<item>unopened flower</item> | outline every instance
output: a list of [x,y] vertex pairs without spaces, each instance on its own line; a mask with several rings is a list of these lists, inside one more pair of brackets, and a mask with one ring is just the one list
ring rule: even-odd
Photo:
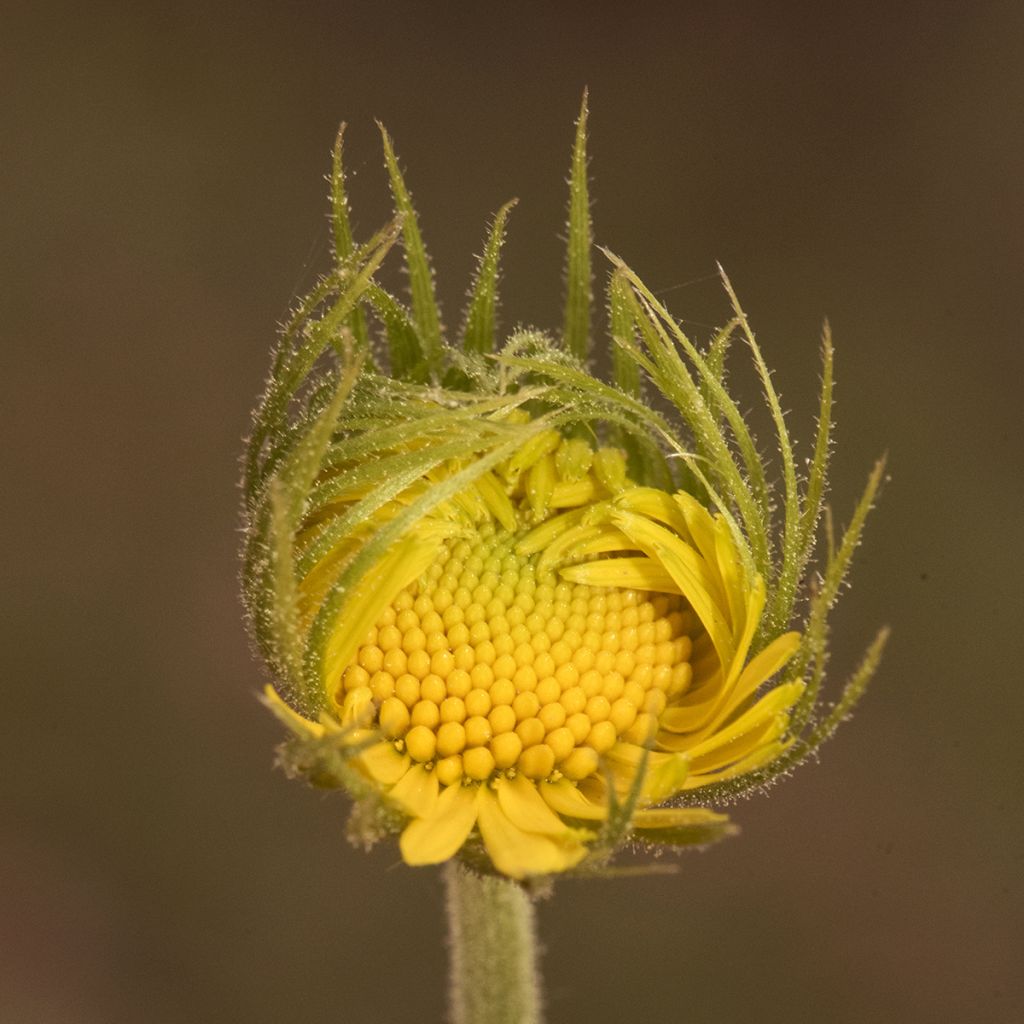
[[[337,267],[314,288],[285,329],[251,439],[247,461],[245,595],[255,636],[278,680],[266,701],[295,735],[283,754],[286,766],[318,783],[346,787],[357,802],[352,834],[363,841],[394,834],[407,864],[433,864],[457,857],[478,868],[521,879],[602,864],[624,840],[679,845],[707,843],[729,832],[728,818],[706,806],[767,782],[813,752],[849,711],[878,663],[884,632],[829,712],[816,711],[827,654],[827,620],[882,474],[877,467],[841,541],[832,539],[818,572],[811,571],[830,446],[832,350],[826,330],[820,418],[806,480],[798,479],[793,448],[769,372],[727,278],[734,316],[703,348],[695,345],[633,272],[609,252],[608,306],[613,373],[605,382],[589,369],[591,242],[585,170],[585,108],[573,152],[565,324],[560,337],[520,329],[500,347],[494,342],[498,258],[510,203],[495,216],[458,339],[445,340],[414,210],[387,135],[383,134],[397,219],[362,247],[351,240],[338,141],[331,184]],[[782,472],[780,526],[773,514],[776,490],[725,381],[726,350],[737,333],[749,346],[777,434]],[[386,291],[373,275],[399,237],[410,279],[410,307]],[[651,406],[657,393],[670,413]]]

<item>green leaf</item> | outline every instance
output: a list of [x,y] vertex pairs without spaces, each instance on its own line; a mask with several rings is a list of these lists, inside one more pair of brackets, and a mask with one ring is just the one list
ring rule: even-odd
[[450,438],[453,431],[466,431],[466,422],[510,411],[524,400],[520,394],[471,401],[464,392],[459,397],[467,402],[462,406],[438,408],[437,401],[426,403],[413,411],[406,408],[396,412],[396,396],[385,392],[386,411],[393,415],[389,423],[378,417],[366,422],[346,416],[343,425],[346,431],[362,429],[361,433],[350,435],[332,442],[324,461],[324,466],[335,466],[345,462],[362,460],[373,454],[404,446],[416,448],[416,441],[429,437]]
[[721,424],[724,412],[718,405],[708,384],[708,380],[715,380],[724,391],[725,387],[725,363],[733,332],[738,325],[738,321],[734,318],[716,332],[708,347],[706,358],[707,378],[701,381],[701,389],[706,402]]
[[585,365],[589,356],[590,334],[591,280],[591,221],[587,177],[586,134],[588,113],[587,92],[584,91],[579,117],[577,121],[569,184],[570,189],[566,277],[566,292],[564,326],[564,342],[567,350]]
[[599,835],[592,848],[595,858],[611,856],[629,833],[633,815],[637,807],[646,779],[650,750],[644,747],[636,765],[630,786],[623,800],[619,800],[611,772],[606,772],[608,799],[608,815]]
[[637,839],[655,846],[687,847],[692,846],[706,846],[738,833],[738,828],[728,820],[721,820],[681,825],[665,828],[634,828],[633,832]]
[[[694,459],[687,458],[687,464],[712,496],[720,492],[723,499],[715,502],[724,515],[735,507],[743,521],[744,535],[734,534],[743,549],[749,546],[756,570],[767,580],[772,576],[768,539],[769,507],[763,468],[741,414],[729,395],[708,370],[705,360],[645,285],[619,258],[605,250],[612,262],[623,270],[632,287],[626,299],[651,358],[641,364],[658,388],[674,405],[691,430],[717,486],[712,486]],[[719,408],[724,409],[749,475],[745,476],[733,453],[713,411],[706,404],[700,388],[665,328],[671,331],[693,365],[699,380],[705,382]]]
[[269,554],[268,565],[270,599],[268,603],[270,638],[274,653],[286,677],[293,680],[300,678],[303,656],[303,652],[298,623],[298,591],[293,564],[293,535],[288,497],[283,484],[276,478],[271,481],[268,491],[270,506],[268,549]]
[[[636,331],[628,299],[629,284],[622,272],[616,269],[612,274],[607,291],[609,330],[612,346],[613,377],[618,389],[633,399],[641,400],[640,366],[636,356]],[[630,433],[619,428],[615,435],[616,443],[626,451],[632,477],[648,483],[657,483],[664,486],[665,476],[658,471],[666,468],[663,458],[660,465],[651,462],[650,448],[644,446]],[[668,472],[668,486],[672,486],[672,475]]]
[[854,551],[859,544],[866,519],[876,500],[886,471],[887,455],[883,454],[876,462],[869,476],[864,491],[855,508],[849,524],[844,532],[839,546],[825,571],[823,592],[828,608],[833,604],[848,571]]
[[443,348],[439,313],[434,289],[433,276],[409,191],[406,186],[389,136],[385,128],[378,122],[383,141],[386,167],[389,175],[396,211],[402,218],[403,242],[411,295],[413,318],[422,346],[421,356],[432,376],[437,376],[441,369]]
[[423,382],[428,378],[428,367],[424,360],[422,339],[405,306],[379,285],[372,283],[366,292],[366,297],[372,309],[384,327],[388,342],[390,367],[392,375],[401,379]]
[[833,374],[834,354],[830,326],[827,320],[824,325],[822,340],[822,377],[818,419],[814,452],[809,473],[802,517],[800,547],[805,564],[813,549],[815,532],[821,513],[826,483],[831,444],[831,434],[833,399]]
[[370,286],[372,278],[395,242],[402,222],[397,218],[352,257],[354,265],[348,276],[342,279],[342,289],[336,302],[326,312],[319,321],[312,323],[309,329],[309,342],[297,349],[289,374],[295,382],[295,388],[308,373],[320,352],[330,343],[342,356],[346,355],[339,346],[340,330],[363,294]]
[[495,216],[470,294],[470,302],[467,308],[463,333],[463,349],[467,352],[485,354],[493,352],[496,344],[496,319],[497,287],[500,250],[504,241],[505,227],[508,215],[519,200],[512,199],[500,208]]
[[812,594],[807,622],[800,648],[790,668],[790,678],[802,678],[810,665],[811,673],[807,687],[792,713],[793,729],[798,732],[808,719],[815,705],[824,677],[827,658],[828,638],[828,616],[850,567],[853,554],[860,541],[866,519],[877,497],[885,471],[886,457],[882,456],[875,464],[838,548],[834,549],[829,526],[829,557],[824,569],[822,582]]
[[[337,134],[332,156],[331,187],[331,218],[336,262],[339,270],[345,267],[352,255],[355,249],[349,218],[343,163],[343,137],[346,125],[342,122]],[[358,344],[365,349],[368,345],[368,334],[365,316],[360,306],[356,305],[349,317],[349,327]]]
[[362,367],[362,353],[354,352],[350,340],[349,349],[339,370],[338,383],[330,403],[313,422],[306,434],[297,445],[278,475],[285,489],[288,505],[289,524],[293,529],[302,514],[317,475],[320,471],[325,455],[343,408],[351,393]]
[[281,398],[281,393],[275,382],[283,371],[300,331],[318,307],[332,291],[336,284],[333,278],[322,278],[301,302],[283,328],[275,351],[268,385],[253,415],[254,427],[247,444],[243,487],[246,507],[250,509],[255,505],[267,477],[265,465],[261,466],[264,446],[270,433],[274,417],[272,409],[276,399]]
[[[757,516],[751,518],[748,525],[756,520],[762,533],[766,533],[770,523],[771,503],[764,467],[742,413],[713,369],[663,305],[633,271],[618,261],[623,267],[636,293],[642,301],[650,319],[659,329],[664,356],[673,355],[675,359],[666,362],[670,376],[682,365],[673,345],[660,326],[667,327],[675,342],[680,346],[697,373],[699,383],[707,392],[714,405],[709,408],[704,401],[700,403],[710,416],[710,424],[702,423],[700,432],[707,435],[697,439],[712,445],[715,464],[721,466],[725,479],[735,482],[740,468],[732,456],[724,434],[718,426],[719,417],[724,416],[738,448],[748,483],[744,483],[742,490],[748,492],[757,509]],[[760,570],[767,580],[770,575],[766,549],[765,563]],[[733,470],[726,464],[732,462]]]
[[263,486],[272,468],[266,461],[260,466],[260,458],[265,443],[287,429],[287,413],[290,402],[304,382],[326,346],[339,342],[339,329],[370,284],[372,277],[397,239],[400,223],[397,219],[377,233],[368,243],[357,250],[333,284],[342,289],[340,296],[320,321],[311,322],[312,314],[330,297],[331,289],[315,288],[316,302],[306,301],[300,308],[301,318],[295,317],[295,328],[285,332],[266,390],[254,418],[254,429],[249,441],[247,479],[251,480],[253,494]]
[[850,715],[877,671],[891,632],[890,627],[882,627],[866,651],[859,666],[841,691],[840,697],[827,716],[815,727],[807,741],[804,755],[811,753],[832,736],[840,724]]
[[779,570],[774,597],[767,610],[761,631],[763,637],[771,638],[784,630],[794,601],[800,568],[799,547],[801,523],[800,505],[793,449],[779,399],[760,348],[731,283],[720,264],[718,268],[724,286],[751,350],[773,421],[782,458],[784,490],[783,536]]
[[641,395],[639,367],[636,359],[629,356],[628,351],[636,348],[634,323],[629,300],[629,282],[620,268],[612,272],[608,288],[608,302],[609,332],[613,345],[612,351],[614,380],[619,389],[631,397],[639,399]]
[[[826,320],[822,341],[822,381],[814,453],[811,461],[800,520],[794,563],[791,567],[784,567],[780,579],[787,576],[791,581],[788,589],[780,586],[775,596],[777,603],[772,620],[783,625],[790,620],[797,590],[802,582],[815,547],[815,533],[822,510],[830,452],[833,394],[833,351],[830,328]],[[830,513],[826,510],[828,547],[826,564],[831,564],[835,556]],[[812,623],[818,614],[812,595],[811,617]],[[811,685],[811,699],[816,695],[816,688]],[[800,706],[808,707],[806,694]]]

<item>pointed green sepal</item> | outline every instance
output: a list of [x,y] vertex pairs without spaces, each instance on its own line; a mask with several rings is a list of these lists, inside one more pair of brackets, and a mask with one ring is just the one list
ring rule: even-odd
[[[343,161],[343,137],[346,126],[343,122],[339,127],[332,155],[332,165],[330,181],[331,219],[335,257],[339,270],[343,268],[351,258],[355,248],[349,217],[349,206],[345,186],[345,179]],[[360,306],[356,305],[349,316],[349,326],[358,344],[364,348],[368,345],[368,334],[365,315]]]
[[496,315],[498,274],[500,250],[504,240],[507,216],[518,200],[512,199],[500,208],[495,216],[470,294],[470,302],[466,312],[463,334],[463,349],[467,352],[485,354],[493,352],[496,344]]
[[383,142],[386,166],[389,176],[396,211],[403,219],[402,232],[406,266],[408,274],[413,317],[422,347],[422,359],[432,375],[440,374],[442,360],[442,336],[439,312],[434,287],[433,274],[422,238],[417,217],[389,135],[383,125],[378,123]]
[[640,812],[634,822],[633,832],[636,838],[651,845],[681,847],[706,846],[738,833],[738,827],[729,820],[728,816],[700,808],[664,808]]
[[584,92],[576,132],[571,164],[566,273],[566,292],[564,326],[565,349],[585,365],[589,356],[591,301],[591,251],[592,239],[590,207],[588,191],[586,143],[587,139],[588,95]]

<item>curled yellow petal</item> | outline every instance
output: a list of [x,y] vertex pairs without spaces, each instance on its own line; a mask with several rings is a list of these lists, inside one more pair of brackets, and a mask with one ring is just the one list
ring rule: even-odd
[[715,727],[752,695],[762,684],[776,674],[787,663],[798,648],[801,640],[801,635],[794,631],[779,636],[747,663],[740,674],[733,689],[717,714],[710,724],[710,728]]
[[482,475],[476,482],[477,489],[487,507],[490,511],[506,530],[512,531],[516,530],[517,518],[515,510],[508,496],[496,477],[491,471]]
[[588,477],[577,481],[561,481],[556,483],[552,489],[549,503],[551,508],[570,508],[582,506],[592,501],[597,493],[597,488],[593,480]]
[[368,775],[382,785],[395,785],[409,770],[411,762],[407,754],[399,753],[392,742],[379,742],[368,747],[360,752],[358,756],[360,764]]
[[433,815],[438,799],[439,786],[436,772],[428,771],[422,764],[414,764],[391,789],[388,794],[389,798],[411,817],[420,818],[428,818]]
[[323,726],[318,723],[310,721],[299,714],[283,701],[272,685],[267,684],[264,689],[262,698],[263,702],[278,719],[290,730],[300,736],[308,738],[319,739],[323,737],[325,731]]
[[687,758],[678,754],[658,751],[648,751],[638,745],[620,742],[606,755],[610,766],[616,773],[618,782],[623,790],[628,789],[642,765],[645,772],[640,793],[640,801],[645,804],[661,802],[681,790],[689,771]]
[[342,672],[370,627],[376,620],[382,608],[410,583],[417,579],[435,558],[439,545],[420,536],[411,536],[393,546],[382,558],[377,568],[362,578],[355,586],[345,604],[345,613],[329,640],[324,659],[324,681],[340,678]]
[[488,853],[497,869],[511,878],[520,879],[533,875],[551,874],[567,870],[580,862],[586,854],[586,847],[582,842],[568,835],[564,839],[524,831],[512,822],[501,807],[497,796],[484,785],[479,791],[478,826]]
[[637,828],[650,829],[669,828],[698,825],[718,825],[728,822],[728,816],[703,808],[690,808],[668,807],[664,808],[640,809],[633,814],[632,823]]
[[590,800],[583,793],[578,786],[566,779],[562,779],[555,782],[545,782],[540,784],[540,794],[551,809],[560,815],[581,820],[601,821],[606,819],[608,810],[607,805]]
[[612,521],[648,555],[661,563],[689,602],[711,639],[723,666],[732,663],[734,647],[727,621],[712,596],[714,581],[709,577],[707,566],[694,549],[668,530],[641,516],[621,511],[612,512]]
[[567,826],[548,806],[538,792],[536,785],[522,774],[517,774],[514,779],[498,778],[493,785],[501,808],[512,823],[525,831],[555,836],[565,836],[568,832]]
[[598,587],[608,586],[673,594],[681,594],[679,586],[662,564],[649,557],[640,556],[604,559],[561,568],[559,572],[562,578],[568,581]]
[[415,818],[403,831],[399,843],[402,856],[406,863],[414,866],[440,863],[452,857],[460,850],[476,822],[478,793],[476,789],[456,783],[447,787],[438,798],[433,814],[426,818]]
[[678,505],[668,493],[651,487],[635,487],[618,493],[614,500],[615,507],[630,512],[646,516],[670,528],[677,533],[685,540],[689,540],[689,532],[686,519]]
[[693,765],[698,759],[738,739],[763,728],[781,712],[787,709],[797,700],[804,689],[804,683],[796,682],[779,686],[770,691],[753,706],[724,728],[716,731],[708,738],[694,745],[687,752]]

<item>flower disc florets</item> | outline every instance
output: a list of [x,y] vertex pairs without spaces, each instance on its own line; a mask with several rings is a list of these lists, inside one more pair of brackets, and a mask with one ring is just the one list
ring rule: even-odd
[[[590,232],[584,169],[585,116],[580,118],[573,161],[566,323],[560,344],[538,332],[520,331],[496,352],[494,318],[498,257],[508,205],[495,218],[457,347],[444,341],[415,213],[386,135],[385,150],[399,219],[366,245],[356,249],[348,228],[339,143],[332,182],[338,270],[316,287],[288,327],[256,423],[247,462],[245,594],[254,632],[280,683],[267,701],[295,735],[285,762],[314,781],[346,787],[359,802],[358,835],[397,834],[407,864],[432,864],[454,857],[517,878],[559,872],[608,857],[625,838],[687,846],[727,834],[727,818],[692,801],[733,795],[778,775],[819,745],[851,707],[879,660],[881,636],[831,712],[816,721],[814,707],[826,660],[827,619],[878,483],[877,469],[841,543],[832,546],[802,630],[788,628],[811,559],[830,443],[831,348],[826,336],[821,416],[807,486],[801,490],[780,406],[756,342],[728,284],[736,316],[701,352],[632,273],[617,259],[608,290],[615,380],[602,383],[588,372]],[[771,485],[748,430],[724,384],[724,361],[731,334],[739,328],[749,342],[775,423],[783,463],[783,529],[773,533]],[[412,286],[411,310],[385,291],[372,276],[401,232]],[[386,333],[390,376],[370,366],[372,321]],[[654,388],[675,406],[677,422],[650,409],[643,389]]]
[[342,677],[346,696],[354,703],[375,702],[378,728],[414,761],[434,770],[442,786],[466,779],[486,782],[500,772],[518,771],[536,782],[565,777],[578,782],[598,773],[600,758],[622,739],[643,745],[656,733],[658,718],[670,700],[685,694],[692,680],[690,631],[694,628],[681,597],[563,582],[549,569],[538,572],[539,554],[525,555],[518,549],[526,537],[486,523],[469,539],[446,543],[422,581],[398,594],[384,609]]

